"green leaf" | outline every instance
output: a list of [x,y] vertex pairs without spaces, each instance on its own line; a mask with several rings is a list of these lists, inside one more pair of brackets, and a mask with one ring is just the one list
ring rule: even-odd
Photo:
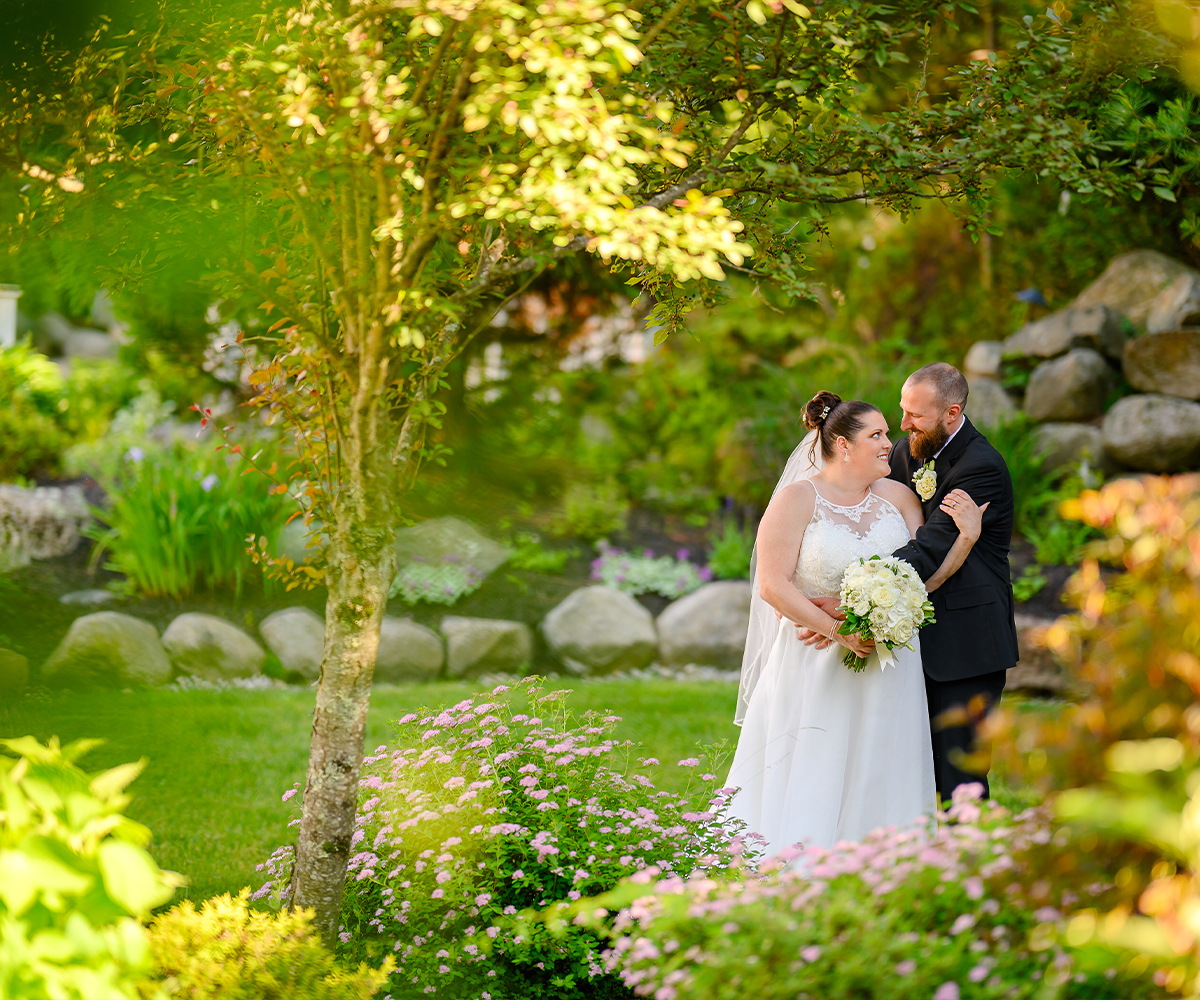
[[89,790],[99,798],[103,800],[109,799],[124,790],[144,769],[148,762],[145,757],[141,760],[117,766],[95,776],[89,786]]
[[9,850],[0,852],[0,897],[14,916],[23,913],[40,893],[78,895],[87,891],[93,883],[93,878],[41,853],[36,842],[25,850]]
[[1172,203],[1176,202],[1176,196],[1172,189],[1164,187],[1154,187],[1153,190],[1161,199]]
[[166,902],[172,897],[173,889],[164,882],[156,865],[144,850],[122,841],[107,840],[99,847],[99,862],[104,884],[110,898],[134,915],[143,915],[156,906]]

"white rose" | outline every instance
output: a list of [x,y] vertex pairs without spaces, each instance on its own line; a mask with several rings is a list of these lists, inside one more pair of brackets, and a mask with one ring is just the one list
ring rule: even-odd
[[870,601],[864,596],[859,596],[851,606],[854,613],[861,617],[867,615],[870,610]]
[[914,479],[915,488],[923,501],[927,501],[933,497],[937,490],[937,479],[936,474],[932,469],[927,469],[918,474]]
[[895,626],[892,631],[893,641],[900,644],[906,644],[912,639],[915,631],[910,621],[902,621]]
[[870,596],[871,600],[877,607],[884,608],[890,608],[895,605],[897,596],[890,586],[883,584],[879,584],[872,589]]

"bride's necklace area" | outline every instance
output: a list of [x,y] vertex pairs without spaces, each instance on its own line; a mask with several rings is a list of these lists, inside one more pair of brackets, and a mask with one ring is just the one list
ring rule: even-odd
[[[870,484],[857,490],[848,490],[822,475],[813,477],[814,489],[819,485],[824,488],[817,491],[820,498],[825,502],[833,506],[851,509],[861,506],[871,494]],[[840,502],[850,498],[850,503]]]

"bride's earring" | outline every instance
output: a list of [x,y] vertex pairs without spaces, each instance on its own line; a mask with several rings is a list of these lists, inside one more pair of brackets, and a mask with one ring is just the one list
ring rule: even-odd
[[850,461],[850,457],[848,453],[847,452],[844,456],[844,460],[845,462],[849,462]]

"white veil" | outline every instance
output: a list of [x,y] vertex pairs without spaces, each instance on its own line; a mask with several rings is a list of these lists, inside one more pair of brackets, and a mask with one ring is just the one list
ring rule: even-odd
[[[742,724],[751,696],[756,686],[778,631],[778,620],[775,610],[759,596],[757,569],[757,543],[750,567],[752,591],[749,625],[741,673],[739,693],[734,719],[736,724]],[[772,494],[772,498],[784,487],[815,476],[823,467],[824,463],[819,444],[815,449],[817,430],[809,432],[792,453]]]

